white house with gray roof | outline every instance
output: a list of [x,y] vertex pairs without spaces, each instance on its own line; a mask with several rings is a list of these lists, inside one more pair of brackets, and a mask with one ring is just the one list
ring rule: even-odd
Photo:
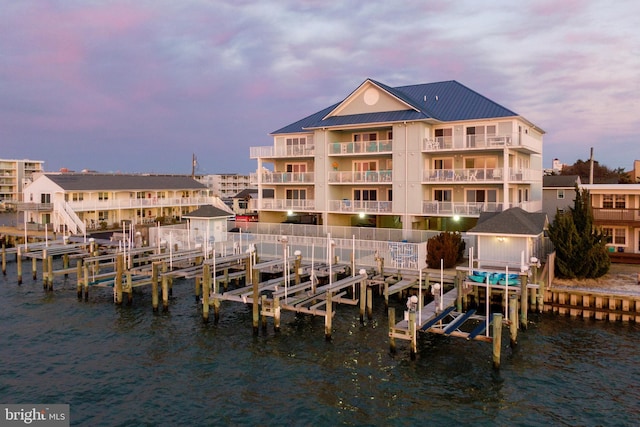
[[114,174],[71,173],[45,173],[37,177],[23,192],[23,203],[19,205],[19,210],[24,211],[25,222],[35,222],[41,224],[52,224],[55,231],[67,230],[73,234],[85,233],[87,229],[97,228],[119,224],[123,221],[129,221],[135,224],[146,223],[154,223],[160,219],[179,219],[203,205],[213,205],[229,211],[219,198],[209,196],[207,187],[188,176],[180,175]]

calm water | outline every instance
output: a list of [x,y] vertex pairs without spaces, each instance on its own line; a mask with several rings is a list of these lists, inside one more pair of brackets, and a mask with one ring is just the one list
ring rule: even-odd
[[389,354],[386,316],[381,299],[374,300],[374,319],[361,326],[356,307],[338,306],[331,342],[324,341],[324,319],[284,313],[281,332],[275,335],[270,318],[268,332],[252,335],[250,307],[223,301],[221,323],[204,325],[193,295],[193,282],[176,281],[169,313],[152,313],[149,288],[135,293],[133,306],[115,306],[108,290],[94,289],[88,302],[77,301],[73,276],[67,280],[57,277],[53,294],[42,291],[41,276],[33,283],[28,264],[23,285],[17,286],[13,260],[5,277],[0,276],[0,330],[1,334],[0,403],[70,403],[72,425],[102,426],[181,425],[500,425],[634,426],[640,424],[640,327],[634,324],[613,324],[548,315],[532,318],[528,331],[520,333],[518,346],[512,350],[505,335],[501,370],[493,371],[490,344],[428,335],[420,336],[418,359],[410,361],[408,343],[399,341],[396,355]]

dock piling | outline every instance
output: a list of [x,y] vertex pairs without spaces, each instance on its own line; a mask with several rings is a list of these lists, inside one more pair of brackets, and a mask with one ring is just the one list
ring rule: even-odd
[[513,294],[509,296],[509,315],[510,343],[511,347],[515,347],[517,343],[518,321],[518,315],[517,296]]
[[152,308],[153,312],[158,312],[158,282],[159,262],[152,262],[152,278],[151,282],[152,292]]
[[395,338],[392,333],[392,330],[396,323],[395,316],[395,308],[393,307],[388,307],[389,330],[390,331],[389,335],[390,351],[393,354],[397,353],[396,352],[396,347]]
[[493,367],[498,370],[500,366],[501,350],[501,343],[502,327],[503,317],[502,313],[493,313],[493,335],[492,340],[493,346],[493,350],[492,354],[493,358]]
[[209,297],[211,290],[211,276],[210,267],[207,263],[203,265],[202,290],[202,299],[203,319],[204,323],[208,323],[209,317]]
[[520,328],[526,330],[528,326],[528,309],[529,305],[528,298],[528,287],[527,289],[528,281],[528,274],[524,273],[520,275],[521,290],[520,309]]

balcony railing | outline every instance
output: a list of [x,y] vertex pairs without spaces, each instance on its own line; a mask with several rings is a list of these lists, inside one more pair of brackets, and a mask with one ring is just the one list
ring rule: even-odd
[[344,199],[342,200],[329,200],[329,211],[348,213],[366,213],[370,214],[381,213],[392,213],[392,201],[364,201],[358,200]]
[[133,198],[129,199],[99,200],[73,201],[68,202],[68,205],[76,212],[99,210],[132,209],[139,208],[165,207],[196,206],[211,204],[215,202],[213,198],[209,197],[176,197],[174,198],[147,198],[141,199]]
[[391,183],[392,179],[392,170],[382,170],[380,171],[367,171],[363,172],[341,171],[333,171],[329,172],[328,181],[330,183],[343,183],[347,184],[354,183]]
[[430,152],[434,151],[455,150],[482,149],[490,149],[506,147],[527,147],[536,152],[540,151],[543,143],[527,134],[519,134],[507,133],[505,134],[490,134],[466,135],[462,138],[458,139],[451,136],[424,138],[422,146],[423,151]]
[[313,184],[315,180],[314,173],[312,172],[274,172],[270,173],[266,173],[262,174],[262,184],[287,184],[291,183],[295,184],[302,183],[309,184]]
[[423,201],[423,213],[431,215],[454,215],[477,216],[482,212],[497,212],[502,211],[503,203],[493,202],[469,202],[467,203],[461,202]]
[[266,198],[261,200],[261,203],[257,203],[258,207],[258,210],[281,210],[285,211],[289,210],[306,211],[310,211],[315,209],[315,200],[311,199],[268,199]]
[[[423,181],[428,183],[435,182],[458,182],[462,181],[473,182],[503,182],[503,168],[472,168],[470,169],[450,169],[424,170]],[[541,180],[541,172],[531,169],[521,169],[509,168],[507,171],[507,181],[516,182],[537,181]]]
[[328,155],[340,155],[363,154],[391,153],[392,149],[392,140],[379,140],[377,141],[347,142],[334,142],[329,144],[328,151]]
[[631,222],[640,221],[640,209],[618,208],[592,208],[593,216],[594,220],[598,221],[625,222]]
[[254,159],[261,158],[274,158],[297,157],[315,156],[315,146],[312,144],[305,144],[307,145],[287,146],[270,146],[250,147],[250,158]]

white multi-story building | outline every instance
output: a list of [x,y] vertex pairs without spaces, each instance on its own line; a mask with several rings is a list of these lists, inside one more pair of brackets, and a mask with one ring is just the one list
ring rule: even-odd
[[[369,78],[340,102],[273,132],[273,145],[250,148],[250,156],[258,162],[255,181],[259,188],[257,206],[262,222],[285,222],[290,214],[315,215],[317,224],[344,226],[370,226],[408,230],[467,230],[473,226],[482,211],[500,211],[517,206],[531,213],[542,210],[542,151],[544,131],[523,117],[455,81],[449,81],[392,88]],[[273,189],[274,199],[264,198],[262,189]]]
[[245,189],[251,188],[250,176],[234,173],[230,174],[215,174],[196,176],[196,180],[207,186],[210,190],[212,195],[217,196],[224,200],[229,200]]
[[0,201],[7,202],[17,202],[22,201],[22,189],[31,182],[34,174],[42,172],[44,161],[32,160],[22,159],[24,160],[4,159],[0,159]]

